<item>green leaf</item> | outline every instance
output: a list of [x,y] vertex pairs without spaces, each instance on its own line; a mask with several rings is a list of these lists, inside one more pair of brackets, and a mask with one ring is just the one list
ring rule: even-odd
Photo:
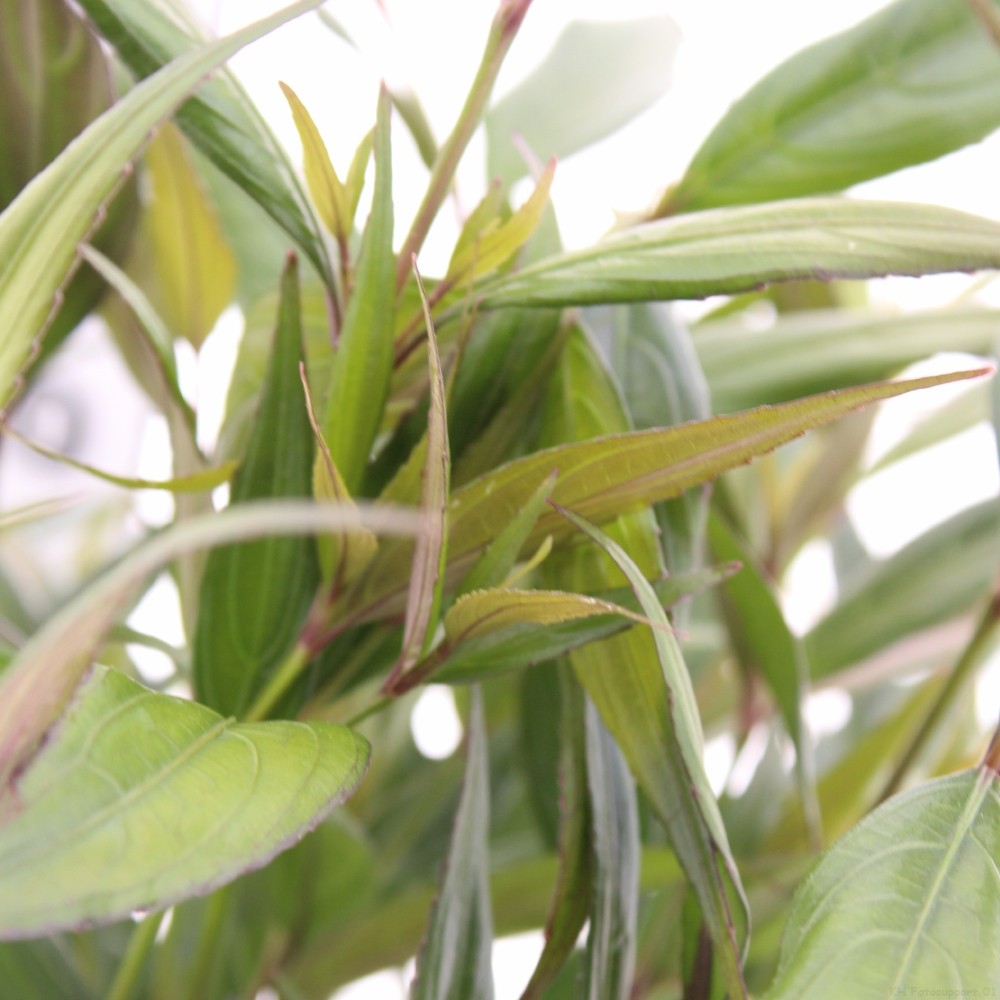
[[680,183],[664,199],[659,214],[831,192],[916,164],[931,160],[985,137],[1000,124],[1000,68],[995,47],[968,4],[941,0],[900,0],[849,30],[799,52],[758,83],[729,110],[698,151]]
[[[293,645],[320,579],[316,552],[311,538],[271,538],[215,549],[206,562],[199,598],[198,622],[192,644],[192,673],[199,700],[227,715],[241,715],[259,693],[271,673]],[[313,436],[299,375],[302,346],[297,265],[292,255],[282,279],[282,294],[271,362],[245,457],[232,483],[231,505],[272,497],[308,497],[312,496]]]
[[145,179],[147,194],[143,222],[147,235],[150,294],[155,306],[174,336],[185,338],[198,350],[223,310],[234,297],[237,265],[210,200],[196,171],[184,139],[173,123],[165,123],[156,133],[145,153]]
[[[614,607],[625,607],[628,617],[616,612],[541,624],[523,619],[472,638],[465,638],[456,645],[439,647],[428,659],[434,666],[433,680],[445,683],[462,683],[545,662],[598,640],[607,638],[632,627],[637,606],[629,588],[604,591],[596,599]],[[661,604],[668,606],[718,583],[738,568],[734,563],[655,581],[652,585]],[[551,591],[521,591],[516,593],[529,596],[534,593],[542,594],[539,605],[547,610]],[[581,613],[593,605],[575,603],[571,606]],[[426,660],[419,668],[422,676],[425,669]],[[574,599],[584,595],[564,595]]]
[[939,351],[957,351],[988,356],[1000,316],[997,310],[959,307],[908,315],[890,315],[848,310],[824,310],[779,316],[764,330],[751,330],[741,318],[699,324],[693,343],[711,388],[712,400],[720,413],[764,404],[782,402],[803,395],[890,377],[910,364]]
[[488,849],[489,813],[489,779],[486,732],[481,693],[473,688],[468,726],[469,740],[465,778],[440,891],[432,911],[427,937],[417,957],[416,977],[411,992],[412,1000],[466,1000],[471,997],[489,1000],[493,995],[491,963],[493,931],[490,901]]
[[592,703],[588,701],[586,707],[586,744],[587,778],[590,797],[595,863],[593,897],[587,946],[586,996],[603,1000],[627,1000],[632,996],[638,916],[640,844],[637,800],[633,780],[624,757],[615,740],[605,727]]
[[[42,171],[88,124],[109,108],[116,98],[109,61],[98,40],[71,5],[43,0],[18,0],[5,4],[0,14],[0,92],[5,95],[0,107],[0,212],[5,208],[34,176]],[[48,353],[100,301],[105,283],[89,267],[82,267],[63,291],[63,299],[41,351]],[[129,182],[109,207],[107,220],[92,237],[105,251],[120,260],[124,256],[134,230],[137,204],[135,183]]]
[[29,357],[32,342],[43,331],[54,297],[70,275],[78,259],[76,246],[86,238],[96,214],[112,195],[128,162],[136,155],[152,127],[165,118],[208,73],[248,43],[315,5],[316,0],[305,0],[221,40],[191,51],[133,90],[89,126],[82,135],[26,187],[0,217],[0,260],[7,262],[0,276],[0,326],[5,332],[0,344],[0,409],[8,405],[16,389],[16,378]]
[[380,92],[374,143],[375,187],[371,211],[364,232],[353,288],[337,350],[323,424],[324,437],[348,490],[357,496],[375,437],[381,426],[392,373],[395,288],[395,258],[393,252],[393,216],[390,129],[391,105],[385,89]]
[[426,433],[416,451],[422,456],[420,515],[422,526],[415,543],[400,657],[386,687],[391,690],[429,649],[437,627],[441,604],[447,554],[450,463],[444,381],[436,338],[420,276],[415,274],[427,321],[430,400]]
[[[832,420],[877,401],[934,385],[986,374],[981,370],[893,383],[877,383],[674,427],[612,435],[545,449],[496,469],[453,493],[449,512],[448,569],[459,579],[496,535],[496,525],[508,523],[554,468],[560,474],[552,492],[552,500],[599,524],[627,512],[676,496]],[[403,592],[400,583],[410,565],[412,545],[402,543],[384,544],[352,599],[353,606],[366,607],[378,600],[380,613],[398,608]],[[558,543],[570,536],[571,528],[553,511],[542,513],[525,542],[536,546],[548,534]]]
[[964,511],[944,523],[933,528],[889,558],[875,563],[859,577],[845,582],[838,604],[803,638],[813,679],[823,678],[875,654],[897,640],[941,622],[968,609],[988,594],[1000,562],[1000,505],[993,498]]
[[[331,267],[315,217],[286,153],[232,74],[224,72],[208,82],[198,96],[182,107],[176,118],[187,136],[218,168],[248,194],[287,232],[309,259],[329,289],[333,287]],[[140,78],[148,77],[175,58],[182,57],[200,45],[199,31],[186,8],[176,0],[168,0],[161,4],[137,4],[127,0],[85,0],[80,4],[100,32],[117,51],[122,60]],[[318,2],[304,1],[275,16],[284,20],[318,6]]]
[[619,22],[572,22],[565,28],[542,63],[514,89],[494,104],[486,116],[487,172],[490,177],[500,177],[508,186],[525,174],[528,168],[513,138],[518,135],[526,148],[539,160],[567,156],[617,131],[661,97],[667,89],[679,34],[673,21],[664,15]]
[[53,461],[78,470],[103,481],[129,489],[155,489],[168,491],[172,493],[195,493],[211,490],[229,481],[235,473],[238,463],[234,461],[227,461],[214,468],[205,469],[166,480],[150,480],[113,474],[54,451],[26,438],[15,430],[11,425],[0,423],[0,433],[7,435],[38,454]]
[[283,82],[278,82],[292,112],[295,126],[303,148],[304,173],[310,194],[320,217],[329,232],[339,240],[347,240],[351,233],[353,217],[348,211],[347,196],[344,185],[335,171],[328,150],[312,117],[292,88]]
[[914,990],[931,990],[961,996],[982,992],[984,985],[1000,982],[1000,951],[995,947],[1000,931],[1000,876],[995,859],[1000,855],[1000,786],[996,774],[984,767],[933,781],[889,800],[844,837],[826,853],[797,891],[790,913],[777,976],[765,1000],[903,996]]
[[205,893],[262,864],[306,833],[333,807],[351,794],[366,771],[370,749],[365,739],[338,725],[284,722],[237,726],[197,703],[153,693],[113,671],[98,667],[71,703],[62,726],[0,802],[0,937],[30,936],[125,918],[134,910],[160,908],[187,897]]
[[587,249],[554,256],[484,284],[479,290],[481,304],[488,309],[504,306],[561,306],[671,299],[693,299],[748,290],[770,282],[802,278],[864,278],[896,274],[915,276],[950,271],[969,271],[1000,266],[1000,223],[952,210],[923,205],[828,198],[777,202],[766,205],[718,209],[651,223],[611,236]]
[[777,705],[796,752],[796,765],[801,803],[807,826],[815,842],[822,842],[816,787],[816,772],[812,741],[803,717],[803,702],[808,691],[809,673],[802,642],[789,629],[774,589],[764,576],[764,572],[744,542],[718,514],[712,513],[708,523],[710,546],[716,559],[742,562],[742,569],[724,582],[722,588],[733,649],[746,672],[762,676]]
[[[590,795],[587,785],[587,747],[584,729],[584,698],[580,687],[562,665],[558,673],[559,712],[556,798],[559,812],[558,852],[559,864],[557,879],[545,927],[545,945],[530,979],[521,996],[521,1000],[535,1000],[543,995],[571,955],[591,909],[592,881],[594,861]],[[533,762],[534,766],[544,766],[543,762]],[[545,721],[551,728],[553,719]]]
[[361,507],[347,509],[305,502],[271,501],[244,504],[220,513],[206,514],[176,525],[148,541],[59,610],[21,649],[0,678],[0,788],[28,761],[78,685],[101,638],[125,610],[140,584],[150,575],[185,554],[207,547],[275,535],[297,535],[364,528],[384,534],[416,532],[418,524],[412,513],[398,509]]
[[584,680],[602,716],[624,752],[639,783],[669,835],[674,851],[692,886],[710,934],[727,988],[733,997],[746,997],[742,974],[742,959],[749,930],[749,913],[718,807],[704,770],[702,730],[691,682],[682,654],[653,591],[632,558],[612,538],[569,510],[559,508],[561,514],[605,551],[626,576],[646,616],[661,628],[651,630],[661,673],[656,678],[638,664],[630,676],[621,671],[602,682],[592,670]]

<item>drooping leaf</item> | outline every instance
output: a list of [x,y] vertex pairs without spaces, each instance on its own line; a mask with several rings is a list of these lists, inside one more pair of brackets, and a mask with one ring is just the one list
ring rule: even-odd
[[836,843],[802,883],[791,906],[778,972],[765,1000],[885,997],[919,988],[972,993],[1000,980],[1000,953],[995,946],[1000,930],[1000,876],[995,859],[1000,855],[1000,782],[996,773],[984,767],[935,780],[889,800]]
[[594,1000],[627,1000],[632,996],[637,931],[640,845],[637,801],[634,783],[621,750],[602,722],[593,704],[588,701],[586,708],[586,745],[587,779],[590,796],[595,863],[592,906],[587,944],[587,972],[585,995]]
[[915,276],[950,271],[969,271],[1000,266],[1000,223],[948,209],[913,204],[819,198],[777,202],[766,205],[717,209],[649,223],[609,237],[587,249],[554,256],[483,284],[477,297],[485,308],[512,306],[560,306],[672,299],[698,299],[712,295],[745,291],[771,282],[801,278],[864,278],[896,274]]
[[463,1000],[473,997],[489,1000],[494,995],[491,964],[493,929],[490,899],[488,850],[489,812],[489,778],[485,722],[480,691],[473,689],[468,728],[469,738],[466,772],[442,883],[433,909],[426,939],[417,957],[416,975],[411,994],[414,1000]]
[[0,423],[0,433],[8,436],[40,455],[53,461],[78,470],[103,481],[131,490],[148,489],[164,490],[173,493],[205,492],[229,481],[239,464],[234,461],[226,461],[219,466],[164,480],[149,480],[137,477],[120,476],[56,452],[23,436],[10,425]]
[[[662,628],[651,630],[661,671],[657,680],[645,673],[634,675],[634,688],[628,692],[629,711],[625,713],[624,690],[616,693],[611,683],[587,686],[602,716],[624,751],[634,774],[668,833],[672,845],[696,895],[728,990],[734,997],[746,997],[741,963],[749,930],[747,904],[716,801],[704,769],[701,723],[690,679],[680,649],[667,624],[666,617],[645,577],[624,549],[603,532],[569,510],[559,510],[576,527],[603,548],[628,579],[645,614]],[[660,689],[651,686],[658,680]]]
[[144,262],[148,270],[148,285],[153,303],[174,336],[186,338],[197,350],[212,329],[221,312],[231,301],[235,292],[236,262],[182,136],[172,123],[165,123],[153,138],[145,154],[145,175],[148,192],[143,221],[148,237],[148,250]]
[[876,563],[859,578],[846,581],[838,604],[811,629],[804,639],[810,669],[814,679],[825,677],[876,653],[898,639],[941,622],[968,609],[988,593],[1000,564],[1000,505],[993,498],[968,509],[933,528],[889,558]]
[[348,490],[357,496],[373,443],[381,425],[392,372],[395,289],[395,258],[393,252],[393,216],[390,129],[391,108],[388,93],[380,91],[374,144],[375,186],[371,211],[364,232],[353,288],[336,354],[323,423],[323,435]]
[[[613,435],[546,449],[510,463],[455,491],[450,505],[449,570],[459,578],[495,536],[496,525],[508,523],[554,468],[559,474],[551,499],[596,523],[679,494],[838,417],[872,403],[917,389],[986,373],[982,370],[899,382],[860,386],[783,404],[669,428]],[[383,546],[353,600],[360,607],[379,601],[380,611],[399,606],[401,576],[410,564],[409,545],[392,543]],[[553,512],[542,513],[525,543],[530,546],[551,534],[557,543],[569,536],[568,526]]]
[[116,672],[97,667],[70,704],[63,725],[0,800],[0,937],[24,937],[121,919],[138,909],[157,909],[192,895],[203,894],[260,865],[310,830],[330,809],[351,794],[366,771],[370,749],[364,738],[341,726],[287,722],[238,725],[193,702],[153,693]]
[[[91,122],[110,107],[116,96],[109,62],[97,39],[71,5],[65,3],[18,0],[5,4],[0,14],[0,92],[5,95],[0,107],[0,211]],[[99,301],[105,285],[89,267],[82,267],[63,291],[63,300],[40,349],[47,354]],[[92,237],[105,251],[118,259],[123,258],[134,229],[137,200],[134,182],[128,182],[108,208],[108,218]]]
[[223,512],[204,515],[171,528],[147,542],[62,608],[21,648],[0,679],[0,788],[28,761],[78,685],[102,636],[124,611],[139,585],[149,576],[182,555],[208,547],[274,535],[293,535],[351,530],[355,525],[384,534],[416,532],[418,523],[411,513],[397,509],[361,507],[347,510],[305,502],[271,501],[245,504]]
[[710,386],[713,402],[720,413],[766,404],[782,402],[803,395],[890,377],[915,362],[941,350],[988,355],[997,326],[998,312],[990,309],[957,307],[912,314],[890,315],[854,310],[828,310],[782,315],[763,330],[751,330],[739,317],[700,324],[693,342]]
[[[207,84],[200,94],[179,111],[178,122],[189,138],[215,165],[263,208],[292,238],[309,259],[327,286],[332,288],[332,273],[317,223],[302,188],[284,150],[232,74],[222,73]],[[187,10],[175,0],[154,4],[137,4],[124,0],[84,0],[81,6],[128,67],[141,79],[149,76],[174,59],[184,56],[200,45],[199,31]],[[283,20],[319,5],[305,2],[286,9]]]
[[619,22],[571,22],[564,30],[543,62],[519,85],[494,104],[486,115],[487,173],[510,184],[526,173],[528,168],[515,140],[515,135],[538,160],[567,156],[613,133],[660,98],[669,87],[673,57],[680,37],[674,22],[664,15]]
[[[207,560],[200,590],[198,621],[192,644],[192,673],[199,700],[226,715],[240,715],[248,707],[278,663],[290,651],[320,580],[315,546],[309,538],[270,538],[215,549]],[[293,255],[282,278],[282,293],[271,361],[246,454],[231,486],[231,505],[272,497],[308,497],[312,495],[313,437],[299,375],[302,347],[297,264]]]
[[139,85],[92,124],[17,196],[0,217],[0,258],[7,263],[0,277],[0,326],[5,332],[0,344],[0,407],[6,407],[16,390],[16,378],[28,358],[33,340],[42,332],[55,294],[65,283],[77,261],[77,245],[86,237],[101,206],[109,200],[128,164],[141,147],[151,128],[168,115],[205,75],[251,41],[315,5],[316,0],[305,0],[217,42],[197,48],[163,69],[156,77]]
[[774,70],[734,104],[699,149],[680,183],[668,193],[657,211],[661,214],[831,192],[940,156],[985,137],[1000,124],[1000,70],[994,46],[969,4],[938,0],[900,0],[852,28],[801,51]]

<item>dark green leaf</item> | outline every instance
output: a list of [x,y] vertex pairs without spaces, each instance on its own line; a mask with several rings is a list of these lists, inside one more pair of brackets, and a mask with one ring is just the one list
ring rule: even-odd
[[490,903],[488,845],[489,815],[489,780],[485,725],[480,692],[473,688],[468,727],[468,756],[464,786],[458,809],[447,863],[438,897],[433,908],[427,938],[417,958],[416,978],[412,990],[413,1000],[467,1000],[472,997],[488,1000],[493,996],[491,960],[493,932]]
[[1000,124],[1000,61],[994,44],[968,4],[942,0],[900,0],[849,30],[799,52],[758,83],[730,109],[699,150],[680,183],[665,197],[660,214],[831,192],[931,159],[982,139]]
[[[201,587],[199,616],[192,646],[192,672],[199,698],[225,715],[239,715],[247,709],[271,672],[292,647],[320,579],[314,543],[309,539],[271,538],[215,549],[208,558]],[[291,258],[282,280],[282,295],[271,361],[246,454],[232,485],[231,504],[236,505],[255,499],[275,497],[308,497],[312,496],[313,438],[299,376],[302,345],[297,266]]]

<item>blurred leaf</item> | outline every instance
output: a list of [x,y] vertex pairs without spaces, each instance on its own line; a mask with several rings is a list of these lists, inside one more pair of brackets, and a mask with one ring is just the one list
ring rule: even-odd
[[342,509],[305,502],[271,501],[245,504],[223,512],[207,514],[176,525],[149,540],[69,601],[24,645],[0,679],[0,789],[29,760],[71,696],[89,666],[94,650],[111,625],[122,615],[138,587],[148,576],[182,555],[199,549],[262,537],[348,530],[358,525],[381,534],[414,533],[418,524],[410,512],[389,508]]
[[664,15],[626,21],[572,22],[563,31],[542,63],[521,83],[493,105],[486,117],[487,172],[490,177],[499,177],[509,186],[528,171],[514,137],[518,136],[530,153],[539,160],[567,156],[617,131],[661,97],[668,88],[679,33],[673,21]]
[[587,748],[584,726],[584,699],[580,687],[562,665],[558,674],[560,716],[557,737],[556,799],[559,813],[558,851],[559,867],[551,905],[545,925],[545,945],[529,981],[521,995],[521,1000],[533,1000],[544,995],[573,950],[590,912],[594,863],[591,809],[586,756]]
[[1000,223],[943,208],[914,204],[820,198],[713,210],[651,223],[606,238],[590,248],[550,257],[510,274],[493,279],[478,289],[480,304],[487,309],[508,306],[561,306],[671,299],[693,299],[748,290],[770,282],[799,278],[862,278],[898,274],[916,276],[926,274],[1000,267]]
[[309,191],[320,218],[330,233],[339,240],[347,241],[352,229],[354,216],[349,212],[346,188],[335,171],[325,143],[313,119],[292,88],[283,82],[278,82],[292,112],[295,125],[302,145],[305,176]]
[[7,406],[16,389],[16,379],[29,357],[33,340],[43,331],[54,296],[65,283],[77,262],[77,245],[87,237],[95,217],[120,183],[122,172],[146,140],[149,130],[166,116],[209,72],[246,44],[314,6],[317,0],[303,0],[281,12],[223,39],[190,52],[149,81],[139,85],[85,130],[79,139],[38,175],[0,216],[0,258],[9,262],[0,276],[0,327],[6,332],[0,343],[0,408]]
[[733,105],[698,151],[680,183],[663,198],[658,214],[831,192],[940,156],[985,137],[1000,124],[1000,69],[996,49],[968,4],[941,0],[900,0],[852,28],[801,51],[774,70]]
[[586,708],[586,745],[587,779],[590,796],[595,860],[593,899],[587,943],[587,972],[585,995],[596,1000],[628,1000],[633,994],[638,904],[640,850],[638,815],[635,787],[625,759],[615,740],[605,727],[592,703],[588,701]]
[[[331,266],[315,219],[295,172],[278,141],[232,75],[224,71],[206,84],[198,96],[182,107],[176,119],[189,138],[218,168],[252,197],[294,240],[316,268],[329,289],[333,287]],[[152,4],[136,4],[127,0],[83,0],[81,6],[128,67],[140,78],[148,77],[166,64],[200,46],[199,34],[187,9],[175,0]],[[318,6],[319,0],[304,0],[275,16],[282,21]]]
[[174,335],[185,338],[198,350],[235,293],[236,262],[220,227],[215,212],[197,175],[181,134],[169,121],[160,128],[146,150],[145,159],[148,194],[143,220],[149,234],[148,287],[158,312]]
[[821,843],[821,824],[816,789],[816,773],[812,739],[805,724],[803,706],[809,683],[809,672],[802,643],[789,629],[773,585],[766,578],[757,560],[728,524],[714,512],[707,521],[710,544],[715,559],[742,562],[742,569],[722,583],[722,593],[729,623],[729,632],[734,651],[746,671],[763,677],[779,710],[786,729],[795,747],[799,795],[807,826],[815,843]]
[[783,402],[809,392],[820,392],[892,376],[907,366],[941,350],[988,355],[1000,318],[999,311],[979,308],[952,308],[907,315],[888,315],[852,310],[832,310],[780,316],[765,329],[753,330],[740,319],[702,323],[695,332],[694,345],[711,388],[713,402],[718,412],[728,412],[760,404]]
[[[644,576],[628,554],[607,535],[567,509],[559,510],[569,521],[603,549],[627,577],[647,617],[662,628],[650,630],[662,673],[658,679],[643,673],[627,678],[633,686],[625,700],[610,701],[605,690],[587,687],[611,730],[619,741],[640,784],[669,835],[671,843],[697,897],[728,990],[733,997],[747,996],[740,967],[749,930],[747,904],[716,801],[704,770],[702,729],[690,678],[663,611]],[[619,686],[627,676],[618,671]]]
[[[269,538],[215,549],[208,557],[200,590],[197,626],[192,642],[192,674],[199,699],[224,714],[238,716],[246,710],[295,641],[320,579],[314,544],[310,538]],[[313,457],[311,426],[299,379],[302,344],[297,264],[292,256],[282,278],[282,293],[271,362],[245,457],[233,481],[230,502],[234,507],[253,499],[312,496]]]
[[993,498],[968,509],[933,528],[889,558],[875,563],[859,577],[845,582],[837,605],[803,637],[813,680],[831,675],[876,653],[897,640],[941,622],[968,609],[989,593],[1000,561],[1000,504]]
[[381,425],[392,372],[395,287],[395,258],[393,252],[393,216],[390,135],[390,101],[384,89],[380,92],[374,145],[375,187],[371,211],[364,232],[353,287],[336,353],[323,425],[323,435],[348,490],[357,496],[373,443]]
[[1000,953],[995,946],[1000,930],[1000,876],[994,859],[1000,854],[1000,791],[996,774],[986,767],[936,780],[891,799],[852,830],[827,852],[801,885],[792,904],[778,972],[765,1000],[887,996],[922,984],[960,992],[981,991],[983,984],[1000,982]]
[[530,238],[538,225],[547,204],[556,164],[552,159],[539,178],[533,192],[520,208],[508,219],[493,226],[487,226],[472,239],[463,246],[458,246],[449,263],[445,280],[460,284],[469,284],[504,265],[516,255]]
[[[6,207],[33,177],[42,171],[87,125],[109,108],[117,96],[111,80],[111,67],[96,38],[69,3],[50,0],[14,0],[0,9],[0,93],[5,94],[0,106],[0,212]],[[41,351],[46,352],[56,346],[99,301],[105,284],[89,267],[82,267],[63,291],[63,301],[51,324]],[[108,253],[121,259],[134,229],[136,202],[135,184],[129,181],[111,204],[106,222],[98,227],[92,238]]]
[[464,1000],[473,997],[489,1000],[494,995],[491,964],[493,929],[490,901],[488,848],[489,814],[489,781],[486,732],[480,691],[473,688],[468,727],[469,738],[466,774],[441,887],[433,908],[426,939],[417,957],[416,974],[411,993],[413,1000]]
[[113,671],[97,667],[71,704],[64,724],[0,801],[0,935],[29,936],[124,918],[137,909],[159,908],[193,894],[203,894],[270,859],[352,793],[367,768],[370,749],[366,741],[342,726],[285,722],[237,726],[194,702],[152,693]]
[[168,491],[172,493],[205,492],[229,481],[239,464],[234,461],[227,461],[220,466],[165,480],[150,480],[113,474],[54,451],[26,438],[15,430],[11,425],[0,423],[0,433],[5,434],[36,453],[55,462],[78,470],[103,481],[129,489],[155,489]]

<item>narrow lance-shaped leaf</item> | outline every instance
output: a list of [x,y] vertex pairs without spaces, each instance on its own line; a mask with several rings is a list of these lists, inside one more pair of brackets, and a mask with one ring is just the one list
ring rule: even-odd
[[[187,136],[215,165],[263,208],[298,244],[329,288],[333,287],[332,271],[316,220],[285,151],[236,80],[228,71],[209,83],[197,97],[183,106],[177,119]],[[153,4],[138,4],[125,0],[84,0],[80,5],[126,64],[140,78],[148,77],[172,60],[185,55],[200,44],[199,31],[185,6],[176,0]],[[307,2],[287,10],[300,13],[318,6],[318,2]]]
[[489,775],[485,723],[481,691],[473,688],[468,725],[468,754],[463,788],[457,811],[442,883],[433,909],[426,939],[417,957],[416,977],[411,992],[412,1000],[466,1000],[470,997],[492,1000],[493,992],[491,963],[493,934],[490,900],[488,848],[489,814]]
[[0,433],[8,436],[38,454],[53,461],[78,470],[98,479],[128,489],[152,489],[178,493],[205,492],[229,481],[238,466],[236,461],[226,461],[219,466],[164,480],[154,480],[116,475],[52,450],[21,435],[11,425],[0,423]]
[[631,773],[619,747],[602,722],[593,704],[588,700],[586,707],[586,743],[587,777],[591,806],[595,860],[593,899],[587,947],[587,977],[584,995],[590,1000],[628,1000],[632,995],[638,915],[640,846],[637,797]]
[[750,290],[775,281],[804,278],[866,278],[896,274],[914,276],[944,272],[997,268],[1000,264],[1000,223],[948,209],[914,204],[821,198],[776,202],[767,205],[717,209],[649,223],[612,236],[587,249],[553,256],[482,285],[477,298],[486,309],[507,306],[560,306],[658,300],[691,299]]
[[323,424],[323,435],[348,490],[357,497],[373,443],[381,425],[392,372],[395,289],[395,258],[393,252],[393,216],[390,129],[391,105],[384,88],[379,95],[374,145],[375,185],[371,211],[365,228],[352,291],[337,349]]
[[946,0],[899,0],[852,28],[801,51],[765,77],[731,107],[699,149],[679,184],[667,192],[657,212],[663,214],[836,191],[911,165],[931,160],[985,137],[1000,124],[1000,68],[996,48],[969,3]]
[[521,83],[493,105],[486,116],[487,170],[490,177],[500,176],[509,186],[528,170],[514,135],[538,158],[563,157],[576,152],[620,129],[664,94],[670,82],[671,66],[680,34],[671,18],[662,15],[618,22],[572,22],[565,28],[541,64]]
[[140,584],[149,576],[185,554],[218,545],[273,535],[297,535],[350,530],[360,522],[360,526],[384,534],[414,534],[419,524],[411,512],[389,507],[345,509],[304,502],[271,501],[247,504],[218,513],[202,515],[168,529],[140,547],[62,608],[24,645],[0,677],[0,789],[28,761],[78,685],[101,638],[124,611]]
[[530,979],[521,996],[521,1000],[535,1000],[543,996],[572,953],[591,909],[592,879],[595,865],[590,797],[588,779],[583,693],[565,665],[560,665],[557,684],[559,693],[558,760],[557,766],[559,823],[558,842],[559,867],[552,901],[545,926],[545,945]]
[[[696,895],[728,989],[733,997],[747,996],[742,976],[742,956],[747,943],[749,915],[741,884],[717,804],[704,769],[701,724],[689,676],[680,651],[652,589],[629,555],[615,541],[574,513],[560,508],[560,513],[604,550],[628,579],[646,615],[662,628],[651,630],[661,670],[661,691],[637,690],[631,693],[632,715],[654,717],[641,728],[657,735],[656,745],[636,745],[629,735],[629,723],[621,715],[602,712],[667,833]],[[592,694],[599,709],[608,698],[602,689],[593,687]]]
[[174,335],[186,338],[197,350],[211,331],[220,314],[233,298],[236,284],[236,262],[202,182],[196,171],[182,135],[172,123],[165,123],[151,141],[145,156],[145,181],[148,191],[142,222],[148,235],[148,256],[139,258],[148,270],[144,284],[149,288],[152,301]]
[[193,895],[201,895],[266,862],[306,833],[334,806],[352,794],[367,768],[370,749],[364,738],[339,725],[286,722],[238,725],[193,702],[151,692],[114,671],[99,666],[78,691],[59,730],[0,800],[0,937],[27,937],[123,919],[137,909],[157,909]]
[[809,674],[802,643],[789,629],[777,597],[750,552],[717,512],[709,517],[709,537],[713,555],[718,559],[742,562],[743,568],[723,583],[722,592],[736,654],[747,669],[763,677],[777,705],[796,752],[796,771],[802,808],[812,841],[818,845],[821,837],[813,746],[803,715],[803,705],[808,690]]
[[150,130],[165,117],[214,69],[245,45],[316,5],[317,0],[305,0],[221,40],[187,53],[135,88],[92,124],[17,196],[16,200],[0,215],[0,258],[6,262],[0,277],[0,327],[5,331],[0,343],[0,409],[9,403],[16,389],[16,378],[29,357],[32,342],[43,331],[57,291],[65,284],[77,262],[77,248],[93,227],[96,214],[119,185],[126,167],[142,146]]
[[426,433],[417,450],[424,453],[421,498],[422,528],[415,545],[400,657],[386,685],[390,691],[427,651],[434,636],[440,611],[447,553],[447,527],[449,492],[450,462],[443,372],[429,309],[420,276],[416,273],[428,329],[428,361],[430,372],[430,400]]
[[764,1000],[823,1000],[829,998],[903,995],[914,988],[973,994],[1000,980],[1000,872],[995,861],[1000,854],[1000,779],[995,771],[984,766],[927,783],[888,801],[848,833],[827,852],[798,889],[789,914],[777,975]]
[[[238,715],[247,709],[273,669],[290,650],[320,580],[315,548],[311,539],[270,538],[217,549],[208,557],[200,590],[198,621],[192,644],[192,672],[199,699],[226,715]],[[299,378],[302,344],[297,263],[292,255],[282,278],[282,292],[271,360],[246,453],[232,484],[231,504],[272,497],[308,497],[312,495],[313,436]]]
[[[557,468],[560,474],[551,494],[554,502],[571,508],[598,524],[648,504],[674,497],[832,420],[870,404],[914,390],[987,374],[986,369],[905,381],[860,386],[782,404],[668,428],[619,434],[548,448],[512,462],[455,491],[450,504],[449,569],[458,579],[495,535],[497,524],[507,524],[550,472]],[[375,606],[379,612],[399,607],[400,581],[410,563],[410,547],[407,542],[384,545],[352,600],[356,606]],[[524,543],[535,546],[548,534],[558,544],[572,533],[553,511],[541,515]]]

